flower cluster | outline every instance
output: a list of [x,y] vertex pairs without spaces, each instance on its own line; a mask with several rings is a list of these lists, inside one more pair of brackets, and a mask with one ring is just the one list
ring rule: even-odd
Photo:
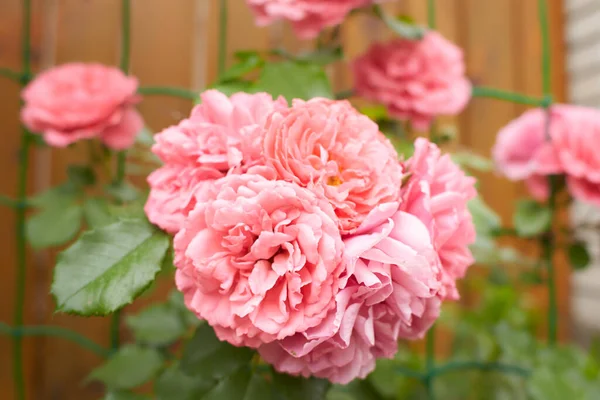
[[279,371],[297,375],[321,377],[344,384],[373,370],[377,358],[394,356],[399,338],[421,338],[438,317],[442,300],[458,298],[455,282],[473,261],[467,246],[474,241],[474,228],[465,203],[476,195],[473,179],[465,175],[437,146],[424,139],[416,140],[414,157],[402,161],[375,123],[354,109],[348,102],[324,99],[296,100],[290,105],[265,93],[227,96],[214,90],[202,93],[202,100],[187,119],[157,135],[153,150],[165,164],[148,178],[152,190],[145,208],[150,221],[175,234],[174,243],[177,287],[183,292],[187,307],[211,325],[219,338],[235,345],[254,348]]
[[43,135],[44,140],[51,146],[64,147],[83,139],[99,138],[107,147],[117,150],[126,149],[134,143],[135,137],[143,127],[143,120],[134,107],[139,100],[136,94],[138,83],[136,79],[127,76],[117,68],[96,64],[72,63],[55,67],[38,75],[22,92],[23,105],[21,119],[30,131]]
[[547,176],[557,174],[565,175],[568,189],[572,196],[578,199],[600,206],[600,174],[596,171],[600,170],[600,155],[592,144],[600,133],[600,111],[585,107],[559,104],[551,107],[548,111],[549,115],[542,109],[531,109],[518,118],[512,121],[498,133],[497,140],[493,150],[493,155],[500,172],[512,180],[524,180],[532,195],[541,200],[547,198],[549,194]]

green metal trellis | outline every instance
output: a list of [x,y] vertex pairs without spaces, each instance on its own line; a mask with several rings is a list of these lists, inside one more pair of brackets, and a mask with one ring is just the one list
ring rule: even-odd
[[[14,209],[16,214],[16,252],[17,256],[16,287],[13,327],[0,322],[0,334],[10,335],[13,340],[13,365],[16,399],[25,400],[25,384],[23,371],[22,340],[23,336],[46,336],[59,337],[74,342],[101,356],[108,357],[119,345],[119,311],[113,315],[111,326],[111,348],[107,349],[76,332],[56,326],[23,326],[26,272],[25,214],[27,207],[26,186],[29,163],[29,154],[32,141],[30,132],[22,125],[17,194],[16,200],[0,195],[0,204]],[[543,97],[539,98],[487,87],[474,87],[472,96],[492,98],[544,108],[547,112],[546,134],[548,137],[550,120],[548,111],[552,103],[550,36],[546,0],[538,0],[539,17],[542,40],[542,69]],[[418,379],[425,385],[429,398],[434,399],[434,378],[451,371],[464,370],[496,371],[526,377],[531,373],[526,369],[518,366],[492,362],[467,361],[461,362],[455,361],[440,365],[435,365],[435,337],[433,328],[427,333],[426,346],[426,370],[421,372],[401,367],[397,367],[397,373]],[[22,7],[23,12],[21,55],[22,62],[21,71],[15,71],[5,68],[0,68],[0,75],[18,82],[24,87],[32,78],[31,67],[30,37],[31,29],[31,0],[23,0]],[[548,342],[551,347],[556,343],[557,329],[557,311],[555,282],[553,262],[554,238],[551,233],[542,238],[543,258],[547,269],[548,277],[547,281],[549,301],[548,316]],[[131,0],[122,0],[122,36],[120,66],[124,72],[128,74],[130,55],[130,22]],[[197,98],[197,94],[187,89],[172,87],[141,87],[138,93],[146,95],[160,95],[171,96],[192,100]],[[224,71],[226,56],[226,31],[227,11],[226,0],[220,0],[219,71]],[[126,151],[117,153],[117,166],[115,182],[120,183],[125,179]],[[548,206],[554,214],[556,207],[556,177],[549,177],[550,191]],[[428,24],[431,29],[435,29],[435,0],[428,0]]]

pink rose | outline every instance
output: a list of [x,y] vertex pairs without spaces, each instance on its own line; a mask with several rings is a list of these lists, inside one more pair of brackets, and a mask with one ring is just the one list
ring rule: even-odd
[[164,166],[153,172],[148,178],[151,190],[145,208],[149,220],[168,232],[177,233],[184,218],[195,207],[194,193],[201,188],[206,188],[205,183],[221,177],[231,170],[244,171],[251,166],[257,164],[260,157],[262,127],[269,113],[276,109],[287,108],[287,103],[281,98],[275,101],[266,93],[251,94],[241,93],[235,94],[229,98],[216,90],[208,90],[201,95],[202,103],[193,109],[190,117],[156,135],[152,151],[164,162]]
[[246,0],[249,6],[256,16],[256,23],[260,26],[265,26],[270,24],[276,20],[287,20],[291,22],[295,32],[300,38],[307,39],[314,39],[325,27],[332,27],[341,24],[348,13],[354,9],[366,6],[381,1],[367,0],[329,0],[325,1],[321,0]]
[[324,99],[313,99],[309,101],[294,100],[292,108],[273,113],[267,121],[265,128],[263,154],[266,164],[272,166],[277,172],[280,179],[293,182],[318,192],[327,198],[332,204],[339,219],[340,227],[343,234],[351,233],[357,228],[372,209],[378,204],[397,201],[400,195],[402,168],[398,161],[398,156],[392,145],[379,131],[377,125],[365,116],[360,114],[347,101],[335,101]]
[[136,134],[143,128],[143,120],[133,106],[140,100],[136,95],[138,83],[135,78],[127,76],[115,68],[97,64],[70,63],[56,67],[41,73],[25,87],[22,93],[24,104],[21,115],[23,123],[33,132],[42,134],[46,143],[52,146],[64,147],[82,139],[99,138],[108,147],[119,150],[127,148],[133,144]]
[[427,130],[432,119],[439,115],[455,115],[465,107],[471,96],[471,84],[465,76],[465,68],[462,50],[447,40],[437,32],[430,31],[420,40],[397,39],[385,44],[375,44],[362,56],[353,62],[356,92],[366,98],[384,104],[391,115],[401,119],[409,120],[416,129]]
[[403,191],[403,201],[401,205],[401,209],[417,217],[424,222],[430,231],[442,265],[442,277],[443,285],[440,294],[442,298],[458,299],[459,295],[456,286],[456,280],[463,277],[467,269],[474,261],[468,246],[475,241],[475,231],[471,216],[466,203],[477,195],[474,185],[475,179],[467,176],[451,159],[448,155],[441,155],[440,149],[434,144],[423,138],[415,140],[415,153],[406,163],[410,179]]
[[558,113],[564,120],[564,124],[558,124],[550,130],[552,140],[553,156],[549,156],[548,164],[553,162],[559,166],[554,170],[564,170],[567,176],[566,180],[569,191],[574,198],[600,206],[600,155],[596,145],[600,137],[600,111],[592,108],[568,105],[558,105],[552,107],[553,112]]
[[283,339],[318,325],[335,305],[334,299],[339,289],[340,276],[345,269],[342,262],[343,245],[332,208],[328,203],[310,191],[292,183],[272,180],[272,171],[265,170],[266,178],[251,172],[240,175],[233,174],[217,180],[212,191],[205,191],[174,240],[177,288],[182,291],[188,308],[211,325],[219,338],[238,346],[257,347],[261,344]]
[[[551,144],[546,137],[545,129],[546,119],[545,110],[537,108],[527,111],[504,127],[499,131],[492,152],[495,163],[500,172],[510,180],[524,180],[530,192],[535,198],[542,199],[548,197],[548,187],[546,175],[556,173],[561,173],[562,169],[556,161]],[[551,108],[551,120],[550,129],[554,131],[568,131],[569,127],[562,114],[560,105]]]
[[398,203],[386,203],[373,210],[354,236],[345,239],[347,266],[350,275],[345,286],[336,297],[336,307],[321,324],[291,337],[259,347],[259,352],[266,361],[272,363],[278,371],[298,375],[326,378],[335,383],[345,384],[356,378],[364,378],[374,369],[377,357],[391,358],[396,354],[398,338],[420,338],[439,316],[441,302],[437,295],[440,286],[441,270],[431,237],[426,227],[418,218],[398,210]]

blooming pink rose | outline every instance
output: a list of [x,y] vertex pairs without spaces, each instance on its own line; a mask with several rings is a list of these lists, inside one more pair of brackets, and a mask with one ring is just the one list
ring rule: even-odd
[[346,101],[335,101],[324,99],[313,99],[309,101],[294,100],[292,108],[274,113],[268,118],[265,128],[263,154],[266,164],[274,167],[280,179],[293,182],[322,194],[331,202],[339,219],[340,227],[343,234],[351,233],[357,228],[372,209],[378,204],[397,201],[400,195],[402,168],[398,161],[398,156],[392,145],[379,131],[377,125],[365,116],[360,114]]
[[353,62],[356,92],[366,98],[384,104],[391,115],[401,119],[409,120],[416,129],[427,130],[432,119],[439,115],[455,115],[465,107],[471,96],[471,84],[465,76],[465,68],[462,50],[447,40],[437,32],[430,31],[420,40],[397,39],[385,44],[375,44],[362,56]]
[[21,115],[23,123],[33,132],[42,134],[47,144],[58,147],[64,147],[79,140],[98,137],[108,147],[119,150],[129,147],[133,144],[136,134],[143,128],[143,120],[133,106],[140,100],[136,95],[138,83],[135,78],[127,76],[115,68],[97,64],[70,63],[62,65],[41,73],[25,87],[22,93],[24,104]]
[[187,307],[211,325],[219,338],[238,346],[242,345],[254,347],[303,332],[319,324],[335,305],[335,297],[339,289],[340,276],[344,270],[343,245],[332,208],[329,203],[308,190],[292,183],[273,180],[267,169],[263,176],[250,172],[242,175],[231,174],[216,181],[212,191],[205,191],[174,240],[177,287],[183,292]]
[[552,107],[553,112],[558,113],[563,120],[563,124],[556,124],[550,131],[554,153],[553,157],[549,157],[548,164],[554,162],[559,165],[558,169],[565,171],[568,189],[573,197],[600,206],[600,155],[596,145],[600,138],[600,111],[592,108],[568,105],[558,105]]
[[[554,156],[552,145],[546,137],[546,116],[544,110],[539,108],[527,111],[504,127],[499,131],[492,152],[495,163],[500,172],[512,181],[524,180],[534,198],[543,199],[548,196],[548,186],[546,177],[548,174],[561,173],[562,169]],[[554,106],[551,110],[551,117],[550,130],[559,132],[568,131],[569,127],[561,110],[562,106]]]
[[278,370],[290,374],[325,378],[335,383],[345,384],[356,378],[363,378],[374,369],[376,359],[381,357],[392,358],[397,350],[398,337],[411,339],[421,337],[439,316],[441,300],[436,295],[441,286],[441,267],[428,229],[417,217],[398,210],[398,203],[387,203],[379,206],[373,210],[355,234],[344,240],[349,277],[344,288],[336,295],[336,307],[321,324],[291,337],[259,347],[260,355]]
[[407,171],[410,175],[410,179],[403,191],[403,201],[401,209],[419,218],[429,229],[433,238],[435,247],[440,257],[443,273],[442,277],[443,285],[440,294],[442,298],[458,299],[459,295],[456,286],[456,279],[464,277],[467,269],[474,261],[468,246],[475,241],[475,229],[466,203],[477,195],[474,185],[475,179],[467,176],[451,159],[448,155],[441,155],[440,149],[434,144],[423,138],[415,140],[415,153],[407,162]]
[[164,162],[164,166],[153,172],[148,178],[151,190],[145,208],[146,213],[150,221],[171,233],[177,233],[184,218],[195,207],[194,193],[200,188],[206,188],[205,182],[222,177],[231,169],[244,171],[251,166],[257,164],[261,154],[261,145],[260,137],[265,119],[273,110],[288,107],[283,97],[275,101],[267,93],[250,94],[242,93],[234,94],[230,98],[215,90],[208,90],[201,95],[202,103],[194,108],[190,117],[156,135],[152,151]]
[[273,21],[282,19],[290,21],[298,37],[305,39],[310,39],[315,38],[325,27],[332,27],[341,24],[348,13],[354,9],[366,6],[381,1],[367,0],[329,0],[325,1],[321,0],[247,0],[248,4],[256,16],[256,23],[260,26],[270,25]]

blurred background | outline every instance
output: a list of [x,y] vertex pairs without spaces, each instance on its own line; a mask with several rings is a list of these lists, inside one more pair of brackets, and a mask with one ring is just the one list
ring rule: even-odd
[[[541,51],[536,2],[532,0],[437,0],[437,25],[442,34],[464,48],[469,77],[476,84],[541,96],[540,61]],[[216,0],[132,0],[132,73],[144,85],[180,86],[200,91],[215,79],[217,60],[218,5]],[[120,46],[120,2],[116,0],[34,0],[32,61],[36,71],[58,64],[74,61],[95,62],[116,65]],[[552,36],[553,86],[555,100],[595,106],[600,106],[600,13],[600,0],[550,0]],[[29,337],[25,339],[26,374],[28,391],[33,399],[85,399],[99,397],[101,387],[81,384],[86,375],[100,360],[94,355],[67,342],[46,337]],[[586,343],[600,330],[600,265],[576,274],[570,272],[563,255],[556,258],[560,318],[558,335],[562,341],[573,339]],[[54,314],[54,304],[49,292],[55,251],[30,254],[27,277],[26,325],[50,324],[71,328],[105,345],[108,341],[109,319],[83,318]],[[456,118],[445,118],[441,124],[455,131],[457,138],[454,148],[465,148],[488,157],[498,129],[525,110],[525,106],[488,99],[475,98],[464,113]],[[277,24],[267,28],[257,28],[244,0],[229,0],[228,53],[248,49],[258,50],[281,47],[289,51],[308,50],[314,43],[298,41],[286,24]],[[0,193],[14,196],[19,142],[19,86],[6,79],[0,79]],[[29,193],[37,193],[64,180],[65,165],[85,159],[81,149],[54,151],[49,148],[35,148],[31,155],[33,162],[29,174]],[[15,270],[14,265],[14,216],[10,209],[0,207],[0,247],[3,263],[0,285],[0,321],[12,321]],[[20,57],[20,0],[0,0],[0,66],[18,69]],[[526,196],[525,188],[489,173],[478,173],[480,194],[508,225],[516,198]],[[341,32],[346,59],[351,59],[365,50],[370,42],[392,35],[382,24],[363,15],[355,15],[345,23]],[[140,106],[148,127],[155,132],[178,121],[190,111],[192,103],[180,99],[153,97],[144,100]],[[3,398],[12,399],[11,344],[8,337],[0,336],[0,385]],[[418,23],[426,20],[426,2],[422,0],[401,0],[385,6],[392,14],[412,16]],[[479,298],[477,288],[488,269],[473,268],[462,292],[464,305],[475,304]],[[344,62],[339,62],[328,69],[336,92],[351,88],[350,74]],[[543,285],[533,284],[524,289],[540,315],[544,315],[546,294]],[[135,305],[136,310],[156,298],[163,298],[173,284],[166,281]],[[600,220],[592,210],[578,204],[573,211],[573,221]],[[597,257],[600,239],[594,230],[579,232],[591,244]],[[443,330],[438,330],[440,352],[451,345]],[[503,244],[516,246],[525,253],[532,251],[527,244],[508,239]]]

